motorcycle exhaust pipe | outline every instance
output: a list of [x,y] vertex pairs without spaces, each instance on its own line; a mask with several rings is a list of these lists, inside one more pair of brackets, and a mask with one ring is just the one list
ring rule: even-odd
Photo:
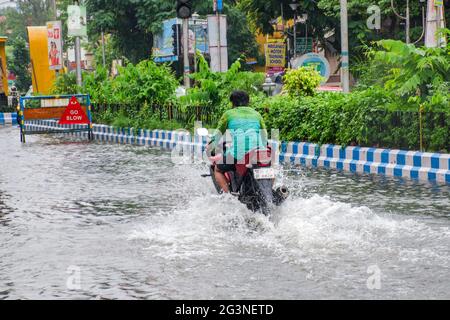
[[286,199],[289,195],[289,191],[287,187],[285,186],[281,186],[276,189],[276,193],[284,199]]

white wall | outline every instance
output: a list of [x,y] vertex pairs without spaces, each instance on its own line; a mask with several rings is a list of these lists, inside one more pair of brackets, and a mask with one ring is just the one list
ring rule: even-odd
[[14,1],[8,0],[0,0],[0,10],[3,9],[10,7],[16,7],[16,3]]

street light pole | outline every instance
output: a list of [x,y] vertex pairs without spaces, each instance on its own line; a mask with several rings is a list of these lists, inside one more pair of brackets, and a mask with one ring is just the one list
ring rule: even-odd
[[341,78],[342,76],[341,82],[342,88],[344,93],[350,93],[349,78],[349,57],[348,34],[348,19],[347,0],[340,0],[340,5],[341,27]]

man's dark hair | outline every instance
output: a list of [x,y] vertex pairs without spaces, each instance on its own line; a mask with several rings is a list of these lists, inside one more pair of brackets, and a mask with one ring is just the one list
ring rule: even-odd
[[250,101],[250,98],[248,94],[244,91],[237,90],[232,93],[230,97],[230,101],[232,102],[234,108],[235,107],[244,106],[248,106]]

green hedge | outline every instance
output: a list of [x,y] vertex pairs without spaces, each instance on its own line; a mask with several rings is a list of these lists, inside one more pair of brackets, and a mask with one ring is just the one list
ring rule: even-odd
[[[391,96],[379,87],[366,90],[354,92],[350,94],[334,93],[321,93],[312,97],[303,97],[295,99],[285,96],[280,96],[269,99],[255,98],[251,104],[262,113],[269,128],[279,129],[282,140],[290,141],[307,141],[322,144],[358,145],[372,147],[395,148],[420,150],[420,144],[419,113],[411,110],[410,106],[398,105],[403,102]],[[422,117],[423,125],[423,145],[425,150],[429,151],[450,152],[450,112],[425,112]]]
[[[234,64],[227,73],[220,74],[212,73],[204,60],[199,59],[200,72],[191,77],[196,80],[196,86],[188,91],[188,96],[177,100],[174,95],[178,82],[174,75],[166,65],[157,65],[150,61],[143,61],[135,66],[131,64],[119,69],[119,75],[114,78],[109,77],[106,71],[100,68],[95,72],[85,75],[82,92],[90,93],[94,104],[94,121],[101,123],[108,124],[118,127],[131,127],[147,129],[165,129],[192,128],[195,120],[201,120],[209,127],[214,127],[221,114],[230,107],[229,93],[237,88],[247,90],[251,95],[251,105],[263,114],[269,128],[278,128],[284,141],[307,141],[322,144],[358,145],[363,146],[420,150],[420,125],[417,101],[379,86],[365,87],[349,94],[335,93],[318,93],[311,96],[285,95],[268,98],[260,91],[264,75],[240,71],[239,60]],[[444,83],[438,94],[432,95],[443,99],[436,99],[423,111],[422,124],[423,149],[429,151],[450,152],[450,113],[448,83]],[[78,91],[73,73],[59,77],[55,85],[55,93],[70,93]]]

